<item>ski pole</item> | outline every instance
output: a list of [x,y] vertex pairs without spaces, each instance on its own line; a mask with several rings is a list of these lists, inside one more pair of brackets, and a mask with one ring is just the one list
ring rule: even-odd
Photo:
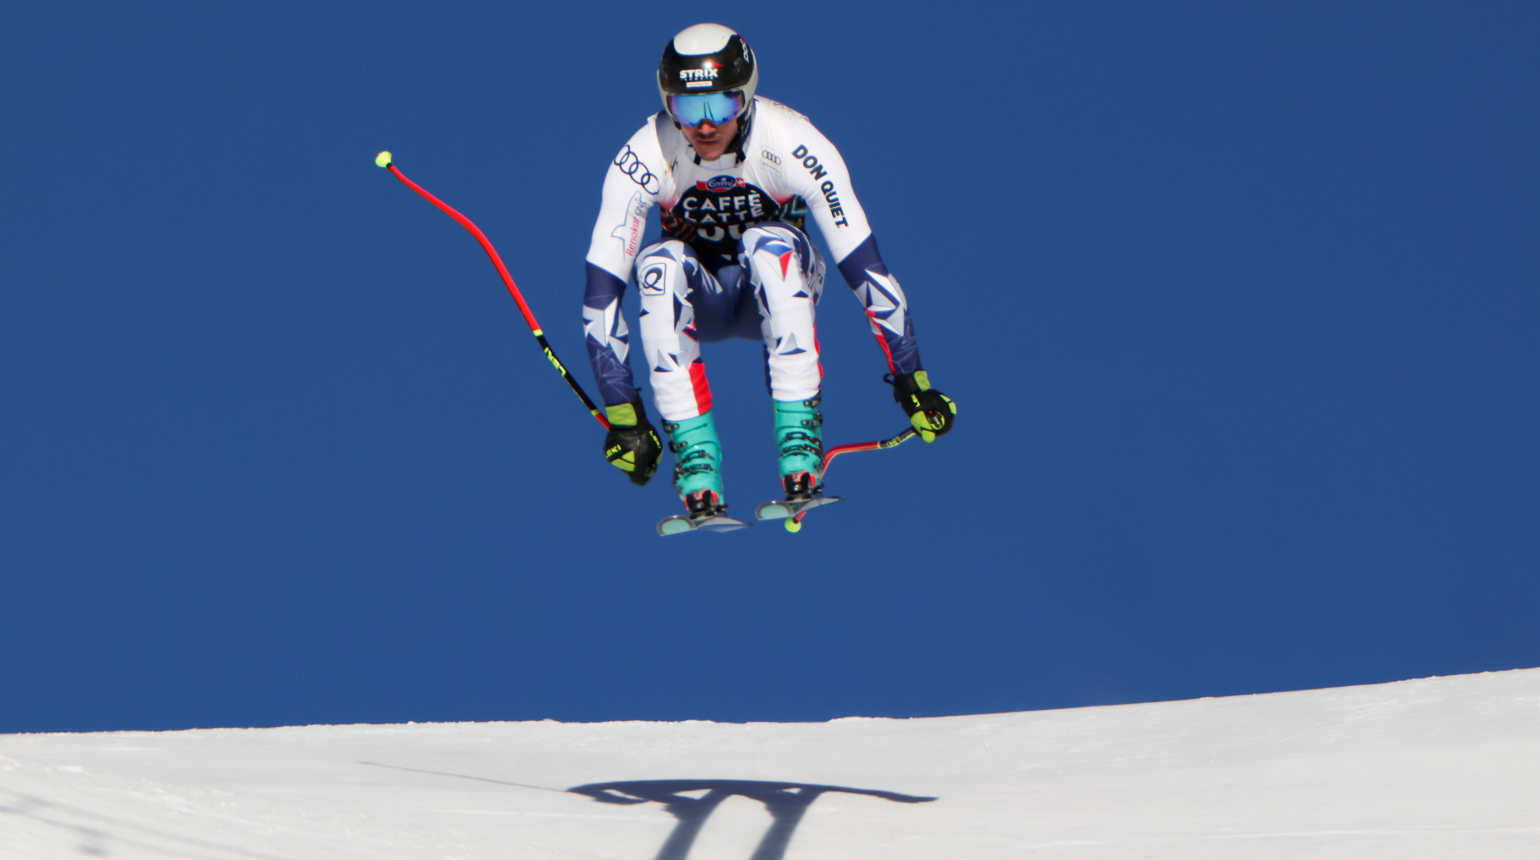
[[[918,435],[914,428],[907,428],[899,434],[886,440],[847,444],[834,447],[827,452],[824,458],[819,478],[819,484],[821,485],[831,463],[839,454],[886,449],[895,447]],[[804,510],[787,520],[785,529],[793,533],[801,529],[801,521],[809,511]]]
[[881,450],[896,447],[919,434],[912,428],[906,428],[903,432],[891,438],[885,440],[848,444],[834,447],[825,455],[819,480],[820,484],[832,461],[841,454],[863,451]]
[[377,153],[375,161],[377,166],[388,169],[394,176],[467,229],[478,241],[494,265],[547,358],[598,422],[605,427],[610,427],[607,419],[557,357],[533,314],[509,273],[498,253],[482,231],[465,216],[408,178],[393,164],[392,155],[388,150]]

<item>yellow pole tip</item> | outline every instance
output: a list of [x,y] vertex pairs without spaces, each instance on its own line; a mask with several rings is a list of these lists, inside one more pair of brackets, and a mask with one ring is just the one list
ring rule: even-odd
[[375,163],[379,168],[387,168],[392,162],[392,153],[388,151],[382,151],[376,154]]
[[802,527],[801,523],[789,517],[788,519],[784,520],[785,528],[789,533],[796,533],[800,531]]

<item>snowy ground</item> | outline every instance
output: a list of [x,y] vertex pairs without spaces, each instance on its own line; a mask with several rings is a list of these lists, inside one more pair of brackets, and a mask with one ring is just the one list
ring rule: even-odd
[[633,858],[637,860],[813,860],[817,858],[1092,858],[1540,857],[1540,668],[1348,688],[1181,702],[917,720],[845,719],[822,724],[560,723],[430,724],[0,736],[0,856],[302,860],[341,858]]

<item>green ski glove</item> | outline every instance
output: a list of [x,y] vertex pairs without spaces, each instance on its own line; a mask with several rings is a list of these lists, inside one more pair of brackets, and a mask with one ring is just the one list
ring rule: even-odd
[[921,370],[910,374],[885,377],[893,385],[895,400],[904,410],[916,432],[928,443],[949,432],[955,422],[956,405],[950,398],[931,388],[927,373]]
[[605,407],[610,426],[604,442],[604,455],[607,461],[628,474],[631,482],[639,487],[645,485],[656,472],[662,448],[660,438],[648,421],[641,402]]

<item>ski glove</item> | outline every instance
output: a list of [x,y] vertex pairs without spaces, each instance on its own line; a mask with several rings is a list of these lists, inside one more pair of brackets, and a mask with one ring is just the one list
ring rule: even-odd
[[955,422],[956,406],[951,399],[930,387],[927,373],[922,370],[909,374],[885,377],[893,385],[895,399],[909,417],[912,425],[924,441],[928,443],[949,432]]
[[604,455],[607,461],[628,474],[631,482],[639,487],[645,485],[656,472],[662,448],[660,437],[648,421],[640,402],[605,407],[610,426],[604,442]]

